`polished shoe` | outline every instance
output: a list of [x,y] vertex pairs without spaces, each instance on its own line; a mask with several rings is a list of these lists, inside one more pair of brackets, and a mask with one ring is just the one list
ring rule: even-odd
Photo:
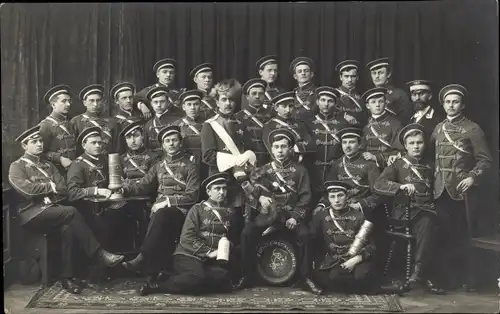
[[441,288],[435,284],[435,283],[430,280],[426,280],[425,283],[425,289],[430,293],[438,295],[442,295],[446,294],[446,293],[445,289]]
[[141,296],[145,296],[153,293],[158,292],[159,288],[158,284],[147,281],[147,282],[142,285],[138,288],[137,293]]
[[414,270],[412,274],[409,279],[409,282],[408,282],[411,289],[413,289],[419,287],[422,281],[421,277],[422,269],[422,264],[420,263],[416,263]]
[[306,277],[303,281],[301,287],[302,285],[302,288],[316,295],[320,295],[323,294],[324,291],[314,283],[311,279]]
[[142,268],[144,260],[144,257],[142,253],[139,253],[133,260],[125,262],[122,262],[122,266],[129,270],[134,271],[140,271]]
[[79,282],[74,281],[71,279],[66,278],[61,280],[61,286],[67,291],[72,294],[80,294],[82,291],[83,290],[80,284],[77,283]]
[[111,253],[103,249],[100,249],[98,253],[98,258],[99,260],[102,264],[103,265],[107,267],[113,267],[120,263],[126,257],[123,255],[119,255]]
[[247,288],[251,288],[254,287],[254,283],[247,277],[244,276],[239,279],[238,282],[232,285],[234,291],[235,290],[239,290]]

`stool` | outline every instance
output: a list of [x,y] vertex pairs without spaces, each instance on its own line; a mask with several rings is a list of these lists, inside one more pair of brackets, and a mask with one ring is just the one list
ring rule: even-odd
[[31,284],[40,281],[43,286],[48,286],[53,282],[54,276],[53,268],[55,264],[55,257],[57,254],[57,245],[55,245],[55,240],[53,236],[47,233],[36,233],[29,230],[23,229],[22,239],[23,248],[20,265],[20,277],[22,282],[26,284]]

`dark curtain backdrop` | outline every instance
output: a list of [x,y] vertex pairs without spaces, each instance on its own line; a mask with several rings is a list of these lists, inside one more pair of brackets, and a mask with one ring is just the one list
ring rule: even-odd
[[[294,83],[288,69],[289,63],[295,56],[310,56],[316,63],[316,84],[337,85],[339,80],[333,68],[338,62],[347,58],[357,59],[363,64],[377,57],[386,56],[392,60],[394,67],[393,77],[397,86],[413,79],[430,79],[436,83],[436,94],[443,85],[450,83],[461,83],[471,92],[467,104],[466,114],[481,125],[491,146],[497,170],[498,118],[498,26],[496,16],[497,8],[494,0],[465,1],[274,3],[130,3],[4,4],[1,11],[2,135],[2,167],[5,179],[8,166],[22,152],[13,139],[27,128],[37,123],[50,112],[41,99],[48,88],[63,83],[71,86],[75,96],[71,115],[83,112],[83,106],[76,96],[83,86],[94,83],[103,84],[107,90],[118,81],[125,80],[135,83],[138,89],[155,82],[152,66],[159,58],[172,57],[178,60],[177,86],[190,88],[194,85],[187,75],[192,67],[202,62],[213,62],[215,69],[215,80],[234,76],[242,83],[257,74],[254,63],[262,55],[274,53],[279,54],[280,84],[291,89]],[[361,91],[369,87],[369,74],[365,70],[361,74]],[[489,185],[498,191],[498,179],[496,174]],[[113,112],[112,106],[108,106],[109,113]]]

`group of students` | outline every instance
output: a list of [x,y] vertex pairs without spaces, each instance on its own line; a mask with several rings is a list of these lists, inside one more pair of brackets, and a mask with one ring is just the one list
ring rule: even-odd
[[[376,255],[383,255],[385,239],[382,234],[388,218],[404,219],[405,206],[409,206],[416,249],[410,287],[424,286],[434,293],[442,293],[446,280],[435,275],[440,274],[471,287],[472,264],[467,247],[470,234],[465,227],[466,208],[474,210],[477,187],[492,162],[481,127],[463,116],[467,93],[463,86],[451,83],[440,90],[438,97],[446,116],[431,105],[432,83],[419,79],[407,83],[410,95],[390,83],[391,65],[387,57],[366,64],[375,87],[360,95],[355,90],[361,67],[356,60],[345,60],[336,67],[342,85],[337,88],[313,85],[314,65],[310,58],[298,57],[289,66],[298,87],[288,93],[275,85],[278,74],[277,56],[266,56],[256,62],[260,78],[249,79],[242,87],[235,79],[222,80],[212,88],[212,67],[207,62],[196,67],[189,73],[198,88],[191,90],[177,90],[172,87],[177,63],[172,59],[159,60],[153,67],[159,82],[136,93],[133,83],[121,82],[111,89],[110,96],[119,109],[114,118],[104,117],[103,110],[104,87],[100,85],[89,85],[78,94],[87,111],[69,120],[67,115],[72,101],[70,87],[60,84],[47,92],[43,100],[53,108],[49,116],[16,138],[26,153],[9,167],[9,182],[24,198],[19,210],[20,221],[27,228],[46,230],[61,225],[63,244],[61,281],[64,288],[73,293],[80,293],[85,284],[75,277],[71,264],[72,239],[75,235],[87,254],[109,268],[119,264],[132,271],[150,272],[154,275],[137,291],[142,295],[158,292],[177,293],[199,293],[218,290],[229,291],[255,285],[256,249],[259,240],[270,225],[296,239],[300,286],[315,294],[340,287],[349,291],[369,291],[376,287],[381,270]],[[151,214],[138,256],[126,261],[119,249],[105,250],[100,243],[107,248],[127,237],[122,216],[147,212]],[[112,204],[104,227],[84,205],[88,196],[109,198],[113,195],[150,195],[154,200],[152,206],[139,207],[130,203]],[[108,157],[109,153],[119,153],[123,174],[123,187],[113,191],[109,189]],[[226,263],[217,257],[220,239],[228,240],[230,256]],[[410,198],[407,204],[393,204],[394,197],[402,193]],[[461,279],[452,263],[465,261]],[[96,238],[94,229],[106,234]]]

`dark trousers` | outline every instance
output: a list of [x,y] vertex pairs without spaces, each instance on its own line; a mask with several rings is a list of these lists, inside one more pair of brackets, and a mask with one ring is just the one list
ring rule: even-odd
[[429,262],[431,261],[436,241],[436,236],[437,228],[436,217],[433,213],[420,212],[414,219],[412,229],[412,233],[416,240],[415,256],[414,263],[420,263],[425,266],[429,266]]
[[[255,226],[255,222],[251,221],[246,223],[241,235],[242,271],[244,276],[250,279],[256,278],[255,277],[257,262],[257,246],[262,237],[262,232],[268,228]],[[283,222],[283,226],[278,226],[279,230],[275,231],[285,235],[294,239],[297,249],[297,258],[299,265],[299,273],[302,278],[307,277],[309,274],[312,261],[311,260],[312,257],[310,239],[310,233],[308,225],[304,223],[299,223],[293,231],[285,227]]]
[[334,266],[333,268],[325,270],[312,270],[312,276],[313,280],[324,289],[331,291],[346,292],[356,292],[367,291],[373,285],[372,272],[372,264],[368,261],[364,261],[355,266],[354,270],[351,272],[341,267],[342,262]]
[[100,245],[93,233],[79,212],[73,206],[51,206],[43,211],[25,224],[24,227],[37,232],[51,232],[56,228],[60,228],[61,234],[61,278],[69,278],[74,276],[73,261],[72,253],[74,245],[74,239],[76,238],[83,249],[87,256],[92,257],[99,250]]
[[148,226],[145,237],[140,250],[144,255],[150,264],[149,270],[154,273],[164,269],[170,269],[171,267],[172,255],[181,232],[185,217],[181,210],[176,207],[164,207],[155,212],[151,217]]
[[167,281],[159,283],[159,292],[177,294],[193,294],[195,295],[208,292],[227,292],[231,285],[230,274],[228,268],[228,264],[222,264],[213,259],[202,261],[196,258],[184,255],[174,255],[173,260],[173,275]]

